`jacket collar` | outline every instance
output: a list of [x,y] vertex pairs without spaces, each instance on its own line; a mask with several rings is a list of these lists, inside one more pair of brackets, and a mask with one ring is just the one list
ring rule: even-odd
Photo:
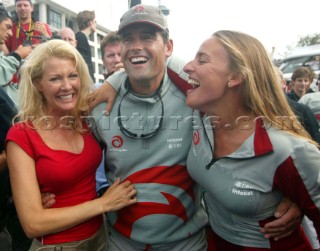
[[[225,157],[239,159],[244,159],[257,157],[265,155],[273,152],[273,146],[267,132],[267,128],[269,128],[269,126],[265,124],[261,118],[257,118],[259,119],[256,119],[256,125],[255,132],[245,140],[242,144],[236,151],[232,153]],[[212,141],[213,137],[209,136],[210,135],[210,131],[214,133],[213,130],[208,130],[207,131],[209,138],[211,144],[214,145]]]

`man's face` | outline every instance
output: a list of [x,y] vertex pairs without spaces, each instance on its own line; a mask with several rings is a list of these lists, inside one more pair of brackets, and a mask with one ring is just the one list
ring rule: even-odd
[[5,41],[11,36],[12,36],[12,20],[9,18],[8,18],[4,20],[0,23],[0,44],[4,44]]
[[77,43],[77,41],[75,37],[75,35],[72,30],[66,29],[63,30],[59,32],[59,36],[61,36],[61,39],[67,42],[73,46],[76,47]]
[[97,22],[95,18],[94,20],[90,21],[89,20],[90,29],[92,33],[96,31],[97,26]]
[[132,25],[122,32],[121,37],[122,41],[121,46],[121,58],[132,85],[141,85],[141,83],[149,85],[156,85],[160,83],[164,73],[166,58],[171,55],[173,47],[171,40],[164,42],[161,32],[156,30],[154,27],[147,24],[135,24],[137,25]]
[[121,62],[121,47],[120,42],[118,43],[110,44],[104,47],[104,56],[102,59],[103,63],[105,68],[108,73],[113,72],[116,70],[115,66]]
[[30,21],[32,12],[33,11],[33,7],[28,0],[18,0],[20,1],[16,2],[16,12],[18,16],[20,22],[21,21]]
[[297,78],[293,81],[291,81],[293,91],[299,96],[301,97],[306,93],[307,89],[310,84],[310,81],[309,76],[305,75],[307,76]]

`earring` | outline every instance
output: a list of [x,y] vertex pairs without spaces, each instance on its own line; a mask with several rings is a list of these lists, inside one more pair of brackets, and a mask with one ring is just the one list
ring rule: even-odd
[[229,87],[231,87],[231,83],[229,81],[228,86]]

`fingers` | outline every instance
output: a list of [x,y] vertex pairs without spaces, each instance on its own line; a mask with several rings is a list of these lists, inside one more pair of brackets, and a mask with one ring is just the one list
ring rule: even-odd
[[102,199],[105,206],[105,212],[111,211],[115,211],[127,206],[131,205],[137,202],[136,194],[137,192],[133,184],[129,181],[120,182],[120,178],[117,178],[115,181],[107,190],[102,196],[101,199]]
[[286,197],[284,197],[281,201],[277,208],[276,209],[274,215],[277,218],[282,217],[289,209],[292,203],[290,199]]
[[[282,205],[280,208],[278,206],[277,212],[279,216],[280,214],[280,218],[266,224],[265,225],[264,227],[260,229],[260,232],[264,233],[266,238],[273,238],[274,240],[278,240],[290,235],[290,234],[298,228],[301,222],[302,218],[302,214],[300,210],[297,206],[296,204],[290,202],[290,206],[288,209],[287,207]],[[285,200],[285,204],[289,201]]]
[[135,188],[133,187],[129,194],[129,196],[133,201],[133,198],[136,202],[137,201],[136,196],[137,192]]
[[114,183],[110,186],[108,190],[115,190],[124,191],[124,194],[127,196],[129,196],[129,193],[131,193],[131,191],[135,190],[134,185],[129,181],[128,180],[121,183],[120,178],[117,178]]
[[119,184],[120,184],[120,178],[117,178],[114,183],[113,185],[115,186]]
[[55,203],[56,202],[55,199],[51,199],[51,200],[47,202],[44,204],[43,203],[43,208],[47,209],[52,207]]
[[116,71],[124,70],[124,66],[123,63],[118,63],[117,65],[116,63],[115,70]]
[[283,234],[280,234],[284,232],[279,232],[267,234],[264,235],[265,238],[272,239],[276,241],[277,241],[286,237],[292,234],[293,232],[294,231],[291,231],[287,232]]
[[25,58],[31,53],[33,48],[31,47],[33,46],[24,46],[20,45],[15,51],[19,56],[20,54],[20,57],[24,59]]
[[47,32],[44,24],[40,22],[36,22],[34,28],[35,30],[39,31],[42,35],[47,34]]
[[134,197],[131,197],[128,202],[128,205],[131,205],[137,203],[137,199],[134,195]]
[[111,103],[109,99],[109,101],[106,106],[106,108],[105,115],[109,115],[112,109],[114,102],[114,98]]
[[55,195],[50,193],[43,193],[42,195],[41,193],[42,204],[43,208],[48,208],[52,207],[53,204],[54,206],[55,202]]

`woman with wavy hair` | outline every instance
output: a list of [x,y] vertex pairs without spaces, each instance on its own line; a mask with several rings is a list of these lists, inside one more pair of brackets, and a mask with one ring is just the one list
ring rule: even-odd
[[204,113],[199,119],[198,126],[194,127],[193,143],[189,153],[187,167],[192,178],[204,188],[206,205],[212,230],[209,241],[213,242],[217,251],[233,251],[248,250],[252,251],[269,250],[313,250],[301,228],[296,229],[289,237],[276,241],[266,238],[258,229],[274,219],[273,213],[283,197],[287,196],[301,208],[302,212],[312,220],[319,237],[320,231],[320,153],[317,147],[317,143],[312,141],[293,113],[279,84],[271,61],[264,47],[257,39],[241,32],[222,30],[216,32],[200,46],[195,58],[185,66],[184,70],[189,74],[189,83],[194,87],[187,94],[186,104]]
[[[7,157],[14,200],[20,221],[27,236],[34,239],[30,250],[54,250],[58,248],[65,250],[105,250],[106,242],[106,236],[103,225],[103,213],[120,209],[136,202],[134,186],[128,181],[121,183],[119,179],[98,199],[95,190],[95,172],[102,159],[102,152],[84,118],[88,113],[87,97],[92,87],[90,76],[85,62],[77,50],[65,41],[59,40],[51,40],[36,47],[21,68],[21,109],[18,115],[19,120],[10,130],[7,136]],[[55,194],[55,204],[50,208],[44,208],[42,204],[41,193],[48,193]]]

